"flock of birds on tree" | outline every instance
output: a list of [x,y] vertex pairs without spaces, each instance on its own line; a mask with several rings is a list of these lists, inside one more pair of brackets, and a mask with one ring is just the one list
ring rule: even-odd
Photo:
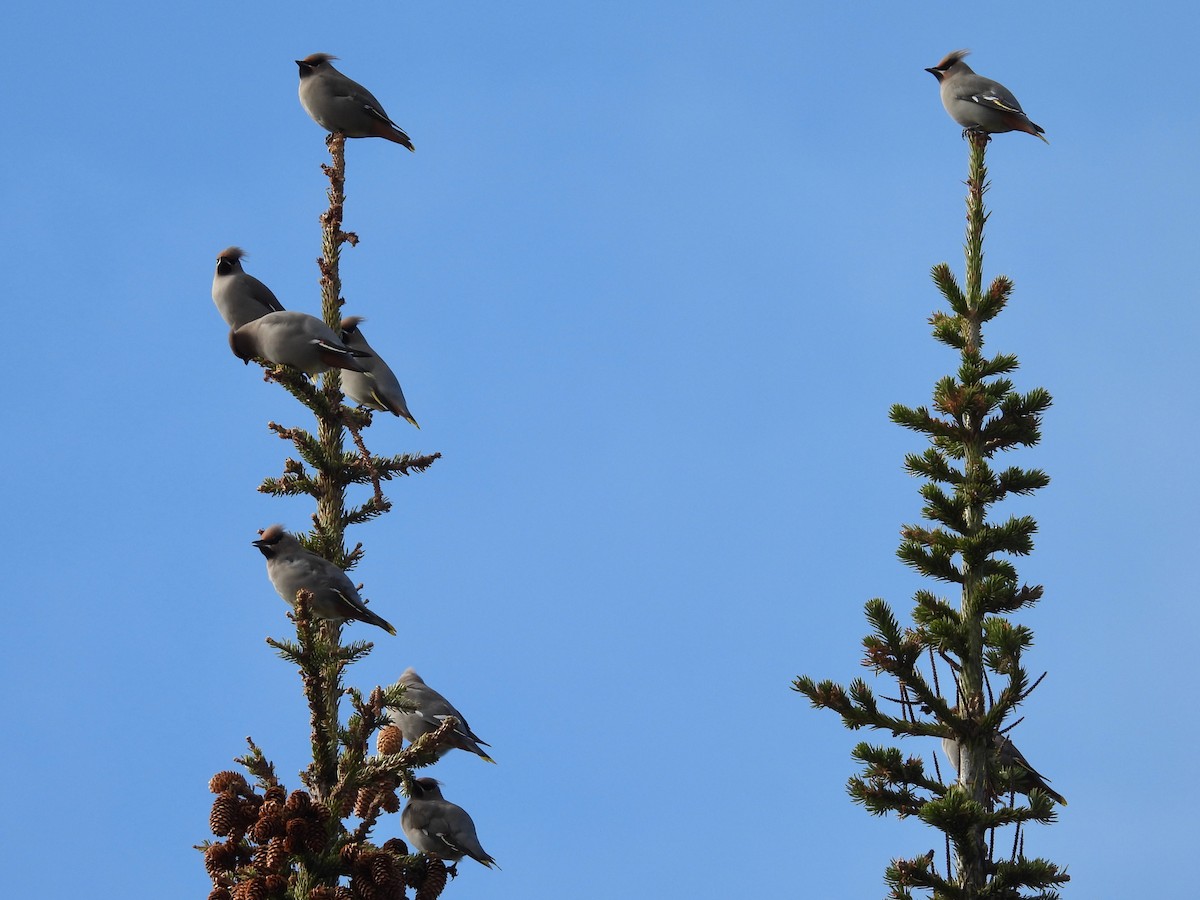
[[[212,289],[214,303],[230,329],[229,342],[234,354],[248,364],[252,358],[292,367],[311,377],[340,368],[342,393],[362,407],[391,413],[420,427],[409,410],[398,378],[363,336],[360,316],[342,318],[338,333],[312,314],[286,310],[266,284],[243,270],[244,250],[231,246],[218,254]],[[343,569],[306,549],[278,523],[265,529],[253,544],[265,555],[269,580],[283,599],[294,606],[298,590],[309,590],[311,614],[332,621],[363,621],[396,635],[393,625],[369,609]],[[307,113],[325,130],[351,138],[380,137],[414,150],[410,137],[388,117],[379,101],[364,87],[335,69],[329,54],[316,53],[298,61],[300,101]],[[969,133],[1025,132],[1045,141],[1042,128],[1029,119],[1012,93],[997,82],[978,75],[963,61],[968,51],[960,50],[950,53],[928,71],[939,80],[942,103],[951,117]],[[427,777],[414,779],[411,797],[400,817],[404,833],[418,851],[455,863],[466,855],[489,867],[496,863],[481,847],[472,818],[460,807],[443,799],[438,781]],[[401,676],[409,709],[388,711],[408,743],[436,729],[445,718],[452,715],[459,723],[442,754],[456,747],[492,761],[460,712],[410,668]],[[1003,736],[995,749],[1001,765],[1025,774],[1020,789],[1038,788],[1062,804],[1067,803]],[[948,737],[942,747],[957,770],[960,747]]]
[[[229,342],[234,354],[248,364],[253,359],[294,368],[312,377],[336,368],[341,370],[341,391],[356,404],[373,410],[389,412],[420,427],[409,410],[398,378],[362,335],[360,316],[342,318],[337,333],[315,315],[286,310],[266,284],[243,270],[244,250],[231,246],[218,254],[212,288],[213,301],[229,329]],[[309,610],[314,617],[335,622],[364,621],[395,635],[395,627],[369,609],[344,569],[308,550],[280,524],[265,528],[253,545],[263,553],[272,587],[294,608],[299,590],[310,592]],[[332,65],[333,55],[316,53],[297,61],[300,76],[299,95],[304,109],[322,128],[349,138],[380,137],[414,150],[410,137],[390,119],[377,99],[364,87],[345,76]],[[401,827],[410,842],[418,851],[455,864],[466,855],[491,868],[496,863],[479,842],[473,821],[466,811],[445,799],[435,778],[414,778],[411,795],[401,815]],[[405,686],[404,709],[389,708],[388,717],[409,744],[437,728],[452,715],[458,724],[438,757],[453,749],[462,749],[494,763],[460,712],[409,667],[399,679]]]

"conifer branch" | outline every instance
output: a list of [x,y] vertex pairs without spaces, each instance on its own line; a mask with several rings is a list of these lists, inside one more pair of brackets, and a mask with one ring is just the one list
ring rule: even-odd
[[[922,576],[958,586],[959,605],[924,589],[914,594],[913,628],[904,627],[881,598],[865,604],[872,633],[863,639],[865,667],[897,679],[901,716],[884,713],[866,683],[856,678],[848,687],[800,675],[792,686],[815,706],[837,712],[848,729],[869,728],[907,737],[929,736],[945,740],[957,771],[951,781],[943,780],[935,754],[933,778],[921,758],[904,756],[898,748],[859,743],[851,754],[864,768],[847,783],[852,798],[874,815],[916,816],[944,833],[949,861],[945,878],[933,867],[933,853],[893,861],[884,875],[894,897],[914,897],[913,890],[931,892],[934,898],[1058,896],[1054,888],[1070,879],[1055,864],[1024,858],[1022,827],[1029,822],[1052,823],[1057,811],[1039,778],[1032,778],[1003,736],[1006,720],[1033,690],[1021,659],[1032,643],[1031,630],[1005,617],[1042,599],[1042,586],[1021,584],[1011,560],[1030,554],[1038,527],[1031,516],[1015,515],[989,522],[988,508],[1010,495],[1028,496],[1050,482],[1044,471],[1010,466],[997,473],[990,464],[997,452],[1039,443],[1042,413],[1050,406],[1050,395],[1040,387],[1020,394],[1009,377],[1019,367],[1015,354],[983,355],[982,325],[1000,313],[1011,298],[1013,282],[1001,275],[984,291],[982,285],[986,134],[971,134],[967,200],[966,268],[963,288],[945,263],[932,268],[933,281],[951,309],[930,316],[934,338],[959,352],[958,372],[936,382],[930,407],[895,404],[890,420],[929,439],[929,449],[905,455],[905,470],[925,480],[920,490],[924,523],[903,526],[897,556]],[[998,863],[994,858],[996,830],[1014,828],[1012,859]],[[936,666],[939,655],[953,673],[953,694],[943,696]],[[1012,790],[1024,793],[1026,804],[997,805],[997,797]]]
[[[411,769],[433,763],[453,732],[454,718],[408,747],[370,756],[367,741],[386,725],[386,707],[403,705],[403,684],[375,688],[368,697],[342,684],[346,668],[372,651],[368,641],[342,642],[339,621],[313,618],[313,593],[299,590],[290,616],[296,627],[295,640],[268,638],[267,643],[298,669],[309,710],[312,762],[299,776],[309,790],[287,793],[262,751],[248,738],[249,752],[237,760],[256,780],[258,791],[239,772],[218,773],[209,785],[216,797],[209,823],[220,841],[201,844],[215,899],[285,897],[301,900],[332,900],[344,896],[390,898],[405,897],[405,886],[416,887],[418,897],[434,900],[446,885],[447,869],[439,860],[409,854],[404,842],[393,838],[377,849],[366,842],[380,815],[399,811],[398,787],[411,782]],[[286,458],[281,477],[264,479],[258,490],[279,496],[310,495],[317,501],[312,533],[296,535],[303,547],[346,570],[363,557],[361,542],[347,551],[345,529],[391,509],[380,482],[427,469],[441,454],[380,456],[371,454],[361,433],[373,421],[369,412],[344,405],[337,368],[324,374],[319,385],[291,368],[261,362],[265,380],[277,383],[315,415],[316,432],[271,422],[269,429],[294,446],[299,459]],[[323,319],[331,328],[338,329],[342,304],[339,266],[341,246],[357,244],[357,236],[342,229],[344,199],[344,136],[335,133],[328,141],[332,163],[321,167],[329,179],[329,208],[321,215],[322,255],[319,261]],[[352,484],[372,485],[372,495],[358,507],[347,506],[346,488]],[[341,701],[347,695],[353,711],[344,728],[340,725]],[[342,820],[352,813],[363,819],[352,833]],[[345,431],[350,431],[355,448],[346,450]]]

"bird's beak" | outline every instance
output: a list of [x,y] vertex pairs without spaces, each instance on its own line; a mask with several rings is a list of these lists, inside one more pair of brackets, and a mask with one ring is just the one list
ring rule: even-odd
[[261,540],[256,540],[252,542],[252,546],[254,546],[260,549],[265,545],[265,541]]
[[942,77],[942,75],[937,68],[926,68],[925,71],[931,74],[940,81]]

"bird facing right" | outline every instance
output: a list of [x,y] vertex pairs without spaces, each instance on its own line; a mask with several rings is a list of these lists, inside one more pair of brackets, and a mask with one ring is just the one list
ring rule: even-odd
[[359,316],[350,316],[342,319],[340,324],[341,340],[349,348],[370,354],[362,363],[363,373],[347,372],[341,376],[341,388],[344,394],[360,405],[378,411],[386,411],[403,418],[419,429],[419,425],[409,410],[400,383],[392,370],[367,342],[358,325],[365,320]]
[[260,358],[272,363],[291,366],[313,377],[335,367],[363,372],[363,366],[359,359],[370,356],[369,352],[352,349],[344,345],[336,334],[322,321],[313,316],[295,311],[270,312],[231,330],[229,337],[230,346],[236,356],[248,364],[251,359]]
[[456,864],[465,854],[489,868],[496,865],[495,860],[481,847],[473,821],[466,811],[443,798],[438,782],[434,778],[422,777],[413,780],[410,799],[401,815],[401,826],[411,845],[421,852]]
[[[1035,788],[1046,794],[1061,805],[1066,806],[1067,802],[1064,797],[1049,786],[1048,779],[1032,767],[1007,736],[997,734],[994,741],[995,761],[998,768],[1009,770],[1011,778],[1005,785],[998,785],[1026,795]],[[961,770],[961,746],[953,737],[942,737],[943,751],[956,771]]]
[[495,762],[480,746],[490,746],[472,731],[464,716],[438,692],[427,685],[411,666],[401,676],[398,682],[405,686],[404,698],[405,708],[388,708],[387,714],[390,721],[400,729],[405,741],[411,744],[424,735],[435,731],[447,717],[454,717],[458,724],[438,754],[439,758],[455,748],[474,753],[486,761]]
[[1017,131],[1028,133],[1048,143],[1043,134],[1044,130],[1029,119],[1012,93],[1001,84],[975,73],[962,59],[970,52],[964,49],[950,52],[936,66],[925,69],[939,80],[941,100],[948,114],[967,131],[990,134]]

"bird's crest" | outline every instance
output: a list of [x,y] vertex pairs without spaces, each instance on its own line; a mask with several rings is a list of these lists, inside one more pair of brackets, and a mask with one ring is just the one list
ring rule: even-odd
[[948,53],[934,68],[940,70],[944,70],[957,63],[962,61],[970,53],[970,49],[960,49]]
[[355,331],[360,323],[366,321],[365,317],[355,315],[345,317],[340,321],[339,328],[341,332],[346,333]]
[[339,58],[333,55],[325,53],[313,53],[299,61],[314,66],[322,63],[326,63]]
[[242,248],[235,246],[230,246],[219,253],[217,259],[222,259],[236,261],[244,258],[247,254]]
[[285,530],[282,524],[275,523],[260,531],[261,541],[268,543],[276,541],[283,536]]

